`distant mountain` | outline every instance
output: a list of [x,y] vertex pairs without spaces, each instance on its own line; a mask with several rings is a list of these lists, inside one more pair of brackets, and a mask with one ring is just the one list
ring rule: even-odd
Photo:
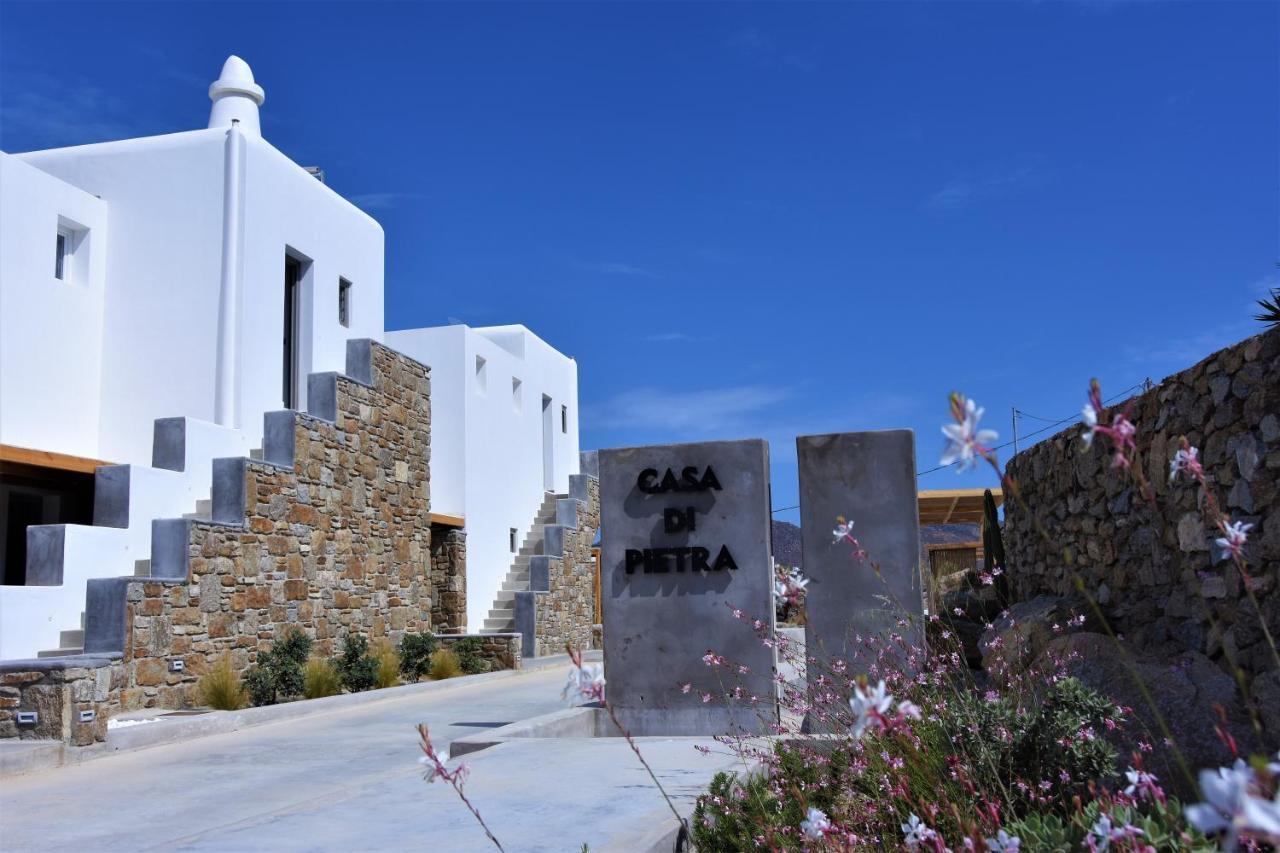
[[[773,555],[776,562],[789,566],[803,566],[803,562],[800,527],[787,521],[774,520],[772,523]],[[973,523],[959,524],[925,525],[920,528],[921,550],[921,560],[925,560],[924,551],[926,545],[935,544],[981,541],[980,525]]]
[[775,562],[791,567],[797,567],[802,565],[802,555],[801,532],[798,526],[786,521],[774,520],[772,523],[773,555]]

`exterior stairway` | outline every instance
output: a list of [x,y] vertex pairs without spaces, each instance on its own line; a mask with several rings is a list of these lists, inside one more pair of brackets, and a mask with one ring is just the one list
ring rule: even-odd
[[516,592],[530,590],[530,567],[533,556],[545,554],[546,526],[556,524],[557,514],[557,501],[568,497],[547,491],[531,526],[525,536],[479,633],[507,633],[516,631],[514,606]]
[[[84,633],[85,614],[81,610],[79,628],[60,630],[58,648],[38,650],[36,658],[49,658],[83,654],[84,648]],[[212,499],[198,499],[196,503],[196,511],[182,515],[187,519],[208,519],[212,512]],[[151,577],[151,558],[134,559],[133,577]]]
[[59,625],[71,625],[84,605],[89,580],[124,575],[150,577],[153,521],[186,513],[188,517],[207,517],[211,511],[212,459],[251,452],[250,439],[242,431],[190,418],[159,418],[154,425],[151,465],[130,464],[100,466],[95,473],[93,524],[35,525],[27,528],[26,585],[0,587],[0,659],[61,656],[79,653],[83,647],[83,615],[80,627],[59,629]]

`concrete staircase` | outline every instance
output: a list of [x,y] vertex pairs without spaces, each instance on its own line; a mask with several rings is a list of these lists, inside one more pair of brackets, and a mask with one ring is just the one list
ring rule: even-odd
[[515,593],[530,590],[530,567],[533,556],[545,555],[546,527],[556,522],[558,500],[568,497],[547,491],[531,526],[527,532],[497,594],[480,633],[507,633],[515,631]]
[[148,577],[153,520],[187,513],[195,515],[209,512],[212,481],[211,461],[216,457],[248,453],[251,440],[241,431],[192,418],[161,418],[154,422],[151,465],[132,464],[101,466],[95,472],[93,524],[36,525],[27,528],[26,585],[0,587],[0,660],[77,653],[83,646],[82,627],[69,629],[84,606],[87,584],[90,579],[118,576],[129,572]]

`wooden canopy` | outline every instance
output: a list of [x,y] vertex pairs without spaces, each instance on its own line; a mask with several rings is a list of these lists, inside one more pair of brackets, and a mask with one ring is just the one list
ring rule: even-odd
[[[918,492],[919,523],[923,525],[930,524],[981,523],[983,516],[983,489],[949,489],[947,490],[924,490]],[[1002,489],[991,489],[997,508],[1003,503]]]

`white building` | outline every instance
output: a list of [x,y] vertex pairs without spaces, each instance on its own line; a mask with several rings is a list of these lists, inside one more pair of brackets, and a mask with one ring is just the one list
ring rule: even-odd
[[[261,137],[258,115],[265,96],[245,62],[231,56],[208,93],[213,102],[208,129],[0,157],[0,569],[0,660],[73,646],[87,579],[145,572],[152,519],[203,511],[214,457],[248,455],[261,445],[264,412],[305,406],[307,374],[344,369],[347,339],[372,337],[432,367],[432,511],[462,518],[468,533],[469,628],[478,629],[512,560],[510,529],[526,530],[549,490],[564,493],[578,465],[576,364],[518,325],[475,330],[462,326],[385,333],[383,303],[384,235],[380,225]],[[177,431],[181,458],[163,460],[155,437]]]

